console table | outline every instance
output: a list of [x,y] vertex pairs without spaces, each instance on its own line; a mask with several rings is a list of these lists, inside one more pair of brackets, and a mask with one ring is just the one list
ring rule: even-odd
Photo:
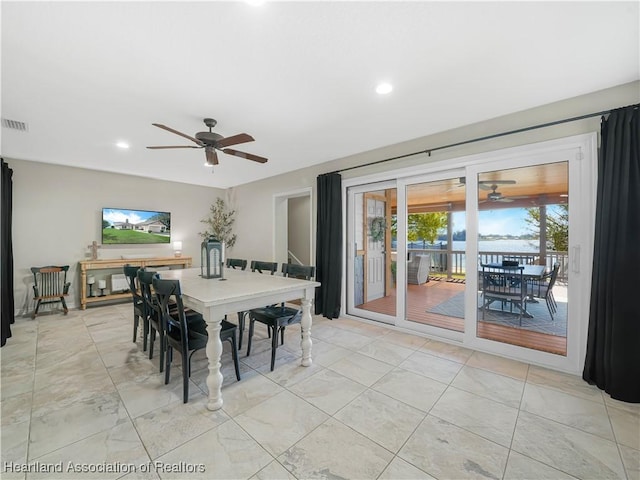
[[181,257],[163,257],[120,259],[108,259],[86,260],[79,262],[81,276],[80,303],[81,310],[85,310],[89,303],[101,302],[110,300],[131,298],[131,292],[119,293],[112,293],[103,296],[87,297],[87,271],[96,270],[119,269],[122,274],[122,267],[128,265],[142,267],[154,267],[181,266],[184,268],[190,268],[192,263],[192,257],[179,256]]

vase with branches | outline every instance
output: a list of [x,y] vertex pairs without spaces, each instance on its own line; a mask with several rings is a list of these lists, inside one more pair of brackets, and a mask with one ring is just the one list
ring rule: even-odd
[[224,243],[226,247],[230,248],[235,244],[237,236],[233,233],[233,229],[235,210],[230,209],[225,201],[221,198],[217,198],[215,202],[211,205],[208,217],[200,221],[207,225],[206,231],[199,233],[203,239],[207,239],[213,237],[219,241]]

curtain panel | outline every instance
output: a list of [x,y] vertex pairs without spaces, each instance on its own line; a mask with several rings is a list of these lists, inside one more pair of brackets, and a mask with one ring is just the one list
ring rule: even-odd
[[1,198],[0,217],[1,227],[0,236],[0,251],[1,319],[1,341],[0,346],[4,346],[7,339],[11,337],[11,330],[10,325],[14,323],[14,292],[13,285],[14,283],[12,239],[12,177],[13,171],[4,160],[0,159],[1,163]]
[[613,110],[601,123],[601,149],[599,157],[594,252],[588,337],[583,379],[605,391],[614,399],[635,403],[640,402],[640,316],[638,302],[638,279],[640,275],[640,161],[639,134],[640,130],[638,105]]
[[336,172],[317,176],[317,215],[316,238],[316,280],[322,284],[315,291],[315,313],[330,319],[336,318],[340,315],[341,305],[342,258],[342,214],[341,175]]

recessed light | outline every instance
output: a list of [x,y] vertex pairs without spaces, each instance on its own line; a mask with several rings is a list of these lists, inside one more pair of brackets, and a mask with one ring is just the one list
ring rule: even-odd
[[210,164],[206,162],[204,164],[205,167],[212,167],[215,165],[211,164]]
[[123,149],[129,149],[130,147],[128,143],[121,141],[120,141],[116,143],[116,145],[117,147]]
[[384,95],[390,93],[393,89],[392,85],[388,83],[380,83],[376,88],[376,92],[381,95]]

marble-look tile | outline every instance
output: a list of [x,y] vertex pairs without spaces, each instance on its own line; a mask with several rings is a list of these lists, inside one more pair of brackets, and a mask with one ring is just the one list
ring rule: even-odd
[[24,464],[27,459],[27,452],[29,440],[30,421],[3,425],[0,431],[1,447],[0,466],[2,474],[1,477],[5,478],[5,462]]
[[367,390],[347,406],[334,415],[335,419],[340,421],[396,454],[424,417],[425,413],[385,395],[372,390]]
[[[267,450],[271,455],[279,455],[305,436],[328,418],[325,413],[289,392],[284,391],[235,417],[235,421]],[[284,424],[288,428],[283,428]]]
[[113,383],[106,373],[104,368],[98,369],[94,368],[86,371],[79,370],[66,377],[58,378],[56,383],[50,383],[48,379],[46,385],[33,391],[32,417],[38,417],[58,409],[65,408],[74,404],[89,401],[96,396],[117,392]]
[[[257,369],[264,367],[270,370],[271,354],[271,346],[267,349],[260,350],[252,345],[251,356],[240,356],[241,361],[252,368]],[[276,351],[276,367],[285,363],[292,363],[296,361],[297,355],[286,349],[279,346]]]
[[229,386],[223,390],[223,409],[229,416],[234,417],[245,412],[253,407],[278,394],[285,391],[281,386],[254,371],[255,372],[243,376],[242,380]]
[[595,402],[554,390],[531,384],[526,384],[520,409],[592,434],[614,441],[613,433],[604,403]]
[[603,402],[603,396],[601,390],[594,386],[589,384],[578,376],[552,370],[540,366],[530,365],[527,377],[527,382],[563,392],[589,400],[601,403]]
[[278,384],[284,387],[289,388],[324,369],[324,367],[314,363],[306,367],[301,365],[301,356],[297,356],[293,360],[289,360],[280,362],[276,361],[273,372],[270,369],[270,363],[256,369],[261,373]]
[[624,467],[626,471],[629,480],[640,480],[640,450],[633,449],[628,447],[624,445],[619,445],[619,447]]
[[370,386],[377,381],[387,373],[393,369],[393,366],[358,353],[354,353],[332,364],[328,368],[342,375],[366,386]]
[[369,337],[378,338],[382,337],[389,333],[389,328],[383,326],[347,318],[341,318],[333,322],[337,328],[339,328],[352,331]]
[[398,365],[414,352],[415,350],[385,341],[384,336],[383,338],[375,341],[362,348],[357,352],[383,362],[396,366]]
[[296,394],[328,414],[332,415],[350,402],[364,391],[366,387],[359,383],[353,381],[329,369],[323,369],[312,376],[290,387],[290,391]]
[[610,406],[620,410],[624,410],[637,416],[640,416],[640,403],[632,403],[620,401],[612,398],[606,393],[603,393],[603,396],[605,403],[608,407]]
[[128,342],[124,343],[105,343],[96,345],[96,347],[104,365],[107,368],[119,367],[124,366],[131,362],[141,363],[140,362],[146,363],[149,362],[148,355],[148,351],[143,351],[142,346],[132,342]]
[[393,454],[370,440],[334,419],[332,417],[277,458],[279,462],[297,478],[302,479],[316,478],[347,479],[373,479],[378,477],[393,458]]
[[3,400],[19,395],[32,392],[33,391],[35,375],[35,360],[24,357],[19,359],[14,360],[3,363],[2,371],[0,375],[0,379],[2,387],[0,390],[0,398]]
[[591,434],[521,411],[517,423],[512,445],[512,449],[527,456],[579,478],[618,479],[624,479],[625,475],[618,450],[615,443],[595,435]]
[[453,386],[457,388],[504,404],[514,408],[519,408],[525,383],[526,382],[485,370],[464,366],[460,371],[451,384]]
[[134,421],[137,430],[151,459],[155,459],[194,438],[229,420],[229,416],[222,410],[210,411],[206,407],[208,399],[202,392],[198,397],[191,400],[186,404],[180,400],[169,405],[137,417]]
[[466,365],[490,371],[520,380],[526,380],[528,369],[528,364],[513,360],[481,352],[476,351],[468,358]]
[[438,418],[428,415],[400,451],[398,456],[436,478],[459,479],[465,478],[500,479],[504,471],[509,450],[508,449]]
[[420,351],[436,356],[460,363],[465,363],[474,351],[461,346],[438,341],[432,340],[420,347]]
[[[114,427],[95,434],[43,456],[33,460],[45,464],[55,464],[62,463],[64,475],[68,478],[105,479],[119,479],[123,474],[136,473],[135,477],[129,478],[143,478],[141,470],[149,465],[150,459],[131,422],[127,421]],[[87,472],[82,470],[84,466],[96,466],[103,465],[109,465],[115,472]],[[29,479],[53,478],[48,473],[28,474]]]
[[451,387],[449,387],[430,411],[430,414],[506,447],[510,446],[518,414],[518,410],[486,398]]
[[315,340],[314,339],[311,354],[313,363],[322,366],[326,367],[347,356],[353,353],[348,349],[323,341]]
[[[170,381],[166,386],[164,383],[164,376],[156,375],[150,376],[146,378],[140,378],[135,381],[128,382],[117,385],[117,390],[130,416],[134,418],[162,407],[167,406],[177,401],[182,401],[183,397],[183,385],[182,376],[179,369],[176,372],[171,374]],[[189,399],[197,399],[203,392],[189,379]]]
[[104,326],[102,325],[88,328],[89,333],[94,343],[96,344],[112,342],[124,342],[132,340],[132,325],[125,324],[114,326]]
[[542,463],[511,450],[506,469],[503,480],[574,480],[576,478]]
[[105,395],[97,396],[90,400],[81,403],[77,403],[32,419],[31,424],[29,452],[29,460],[32,460],[78,440],[85,438],[96,433],[113,427],[130,420],[117,392]]
[[241,428],[233,421],[227,421],[160,457],[156,461],[161,465],[183,464],[195,467],[195,471],[188,472],[165,472],[157,470],[163,480],[173,479],[180,480],[187,478],[191,480],[230,479],[248,479],[274,460],[269,454]]
[[[329,329],[324,336],[318,336],[323,340],[350,350],[357,350],[374,341],[375,338],[364,335],[347,330],[338,328]],[[312,337],[314,336],[313,329],[312,330]]]
[[265,467],[252,477],[250,480],[297,480],[295,476],[294,476],[288,471],[276,460],[275,460]]
[[632,448],[636,450],[640,450],[640,416],[637,415],[628,411],[612,407],[607,407],[609,415],[614,432],[616,441],[621,444]]
[[406,370],[401,368],[396,368],[383,377],[371,387],[373,389],[407,404],[424,412],[428,412],[446,389],[447,385],[429,378]]
[[435,480],[435,478],[398,457],[395,457],[384,471],[377,480]]
[[400,364],[400,367],[413,372],[433,379],[442,383],[449,384],[455,377],[462,367],[462,364],[424,353],[417,351]]
[[4,400],[0,401],[0,420],[3,427],[6,425],[15,424],[29,421],[31,417],[32,401],[32,392],[28,392],[22,394],[10,397]]
[[413,349],[418,349],[430,341],[426,338],[422,337],[416,335],[393,330],[389,332],[385,337],[385,341]]

